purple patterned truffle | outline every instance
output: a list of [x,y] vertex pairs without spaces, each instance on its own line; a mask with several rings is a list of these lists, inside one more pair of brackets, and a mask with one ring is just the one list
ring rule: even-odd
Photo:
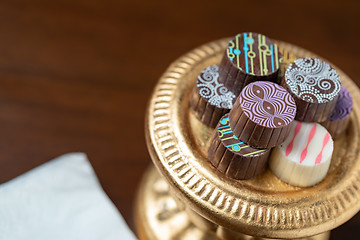
[[229,114],[230,122],[230,126],[235,135],[242,141],[255,148],[270,148],[280,144],[285,140],[289,132],[296,113],[296,107],[295,102],[291,95],[282,87],[272,82],[260,81],[256,81],[246,86],[241,92]]
[[334,111],[330,117],[329,116],[328,121],[333,121],[340,120],[348,116],[350,113],[352,109],[353,105],[352,98],[350,94],[347,89],[343,86],[342,85],[339,93],[339,97],[336,103],[336,105]]
[[350,119],[350,115],[353,105],[351,94],[348,91],[344,86],[341,86],[338,99],[334,110],[330,117],[324,122],[322,124],[329,132],[334,140],[335,139],[337,138],[345,132],[349,123]]

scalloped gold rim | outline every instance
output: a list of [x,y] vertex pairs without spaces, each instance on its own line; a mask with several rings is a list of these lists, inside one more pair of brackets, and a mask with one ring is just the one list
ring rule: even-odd
[[[155,164],[184,202],[201,215],[220,225],[230,229],[250,235],[273,238],[297,238],[315,235],[332,229],[342,224],[358,212],[360,208],[360,180],[359,133],[359,107],[360,97],[359,90],[349,77],[336,67],[343,84],[348,88],[354,99],[354,109],[351,116],[352,120],[350,135],[352,141],[346,156],[348,164],[343,164],[333,174],[339,178],[334,180],[332,184],[323,184],[321,189],[313,188],[301,191],[311,194],[317,193],[318,195],[304,197],[304,194],[293,193],[273,196],[247,188],[240,188],[236,183],[226,180],[207,166],[199,159],[204,158],[195,146],[191,139],[188,122],[184,116],[184,112],[188,111],[184,104],[186,93],[190,92],[191,86],[190,82],[186,79],[194,69],[200,69],[221,56],[229,39],[216,40],[193,50],[172,63],[160,79],[154,91],[148,107],[145,128],[147,145],[152,159]],[[278,41],[279,46],[299,56],[317,56],[312,53],[296,46]]]

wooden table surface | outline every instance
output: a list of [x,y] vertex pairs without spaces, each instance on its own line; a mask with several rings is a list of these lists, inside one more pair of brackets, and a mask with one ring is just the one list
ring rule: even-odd
[[[0,182],[5,182],[61,154],[80,151],[87,153],[104,189],[133,229],[133,210],[136,188],[145,169],[151,162],[145,145],[143,124],[145,108],[153,87],[162,73],[172,61],[188,51],[208,41],[234,35],[239,32],[248,31],[260,32],[272,38],[289,42],[310,50],[328,59],[347,73],[360,86],[359,48],[360,30],[360,4],[356,1],[342,1],[337,3],[332,1],[280,1],[276,4],[261,0],[251,4],[238,1],[226,4],[218,2],[172,1],[158,0],[139,2],[128,0],[119,1],[113,0],[34,0],[30,1],[4,0],[0,2],[0,134]],[[346,224],[332,232],[332,239],[350,239],[355,236],[360,236],[360,213]]]

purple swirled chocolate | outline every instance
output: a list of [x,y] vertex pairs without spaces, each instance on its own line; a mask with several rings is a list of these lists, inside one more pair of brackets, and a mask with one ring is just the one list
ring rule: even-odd
[[248,85],[243,89],[229,114],[231,128],[235,134],[241,140],[255,148],[270,148],[282,143],[290,130],[291,125],[296,115],[296,105],[294,100],[290,94],[282,87],[272,82],[264,81],[256,81]]
[[276,128],[288,125],[294,119],[296,111],[296,107],[294,99],[291,96],[284,88],[278,85],[271,82],[263,82],[261,81],[250,84],[244,88],[239,97],[240,104],[242,109],[249,119],[258,124],[264,127],[271,128]]
[[334,140],[335,139],[336,139],[342,135],[346,130],[350,121],[350,113],[352,109],[353,105],[352,98],[350,94],[347,89],[343,86],[341,86],[341,87],[338,99],[336,102],[335,108],[331,115],[325,122],[321,123],[329,132]]
[[330,117],[328,119],[329,121],[333,121],[340,120],[348,116],[350,113],[352,109],[353,104],[351,95],[350,94],[347,89],[343,86],[341,86],[341,87],[338,100],[337,99],[336,105],[334,111]]

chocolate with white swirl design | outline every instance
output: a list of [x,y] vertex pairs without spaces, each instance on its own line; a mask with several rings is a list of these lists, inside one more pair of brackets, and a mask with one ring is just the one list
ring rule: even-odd
[[290,130],[291,125],[294,119],[296,112],[296,107],[294,99],[291,96],[283,87],[271,82],[258,81],[248,85],[243,89],[235,103],[233,108],[230,112],[230,125],[235,134],[239,139],[256,148],[270,148],[282,143]]
[[335,139],[336,139],[343,134],[346,130],[348,126],[350,119],[350,115],[353,105],[351,94],[349,92],[344,86],[341,86],[341,87],[338,100],[337,100],[335,108],[331,116],[324,122],[322,124],[329,132],[334,140]]
[[300,121],[313,122],[324,122],[331,114],[335,107],[336,100],[337,100],[341,85],[340,78],[335,69],[334,69],[327,63],[319,59],[309,58],[299,58],[289,65],[285,73],[282,83],[283,86],[288,90],[295,100],[298,108],[296,119]]
[[214,128],[218,122],[220,118],[232,108],[233,102],[235,95],[230,91],[221,83],[220,84],[218,80],[219,76],[219,67],[216,65],[212,65],[203,70],[198,76],[192,95],[190,99],[190,105],[194,112],[197,118],[205,124],[209,126]]

